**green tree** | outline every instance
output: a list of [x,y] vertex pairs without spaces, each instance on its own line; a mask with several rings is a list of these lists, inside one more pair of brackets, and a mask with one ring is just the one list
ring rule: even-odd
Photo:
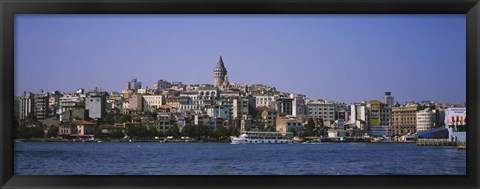
[[308,136],[312,136],[314,135],[315,123],[313,119],[314,118],[309,118],[307,122],[306,129],[307,129],[305,135]]
[[121,116],[120,121],[122,123],[131,122],[131,117],[129,115],[125,114]]
[[29,129],[28,127],[29,138],[43,138],[45,134],[43,128],[41,127],[30,127]]
[[266,132],[275,132],[276,131],[276,127],[272,125],[268,125],[265,127],[261,127],[261,131]]
[[235,125],[230,125],[227,130],[227,132],[229,135],[230,136],[238,136],[240,134],[239,129],[234,126]]
[[47,137],[52,138],[50,137],[55,137],[55,139],[58,135],[59,131],[59,127],[57,126],[53,126],[49,127],[47,134]]
[[227,130],[228,129],[223,126],[217,126],[214,133],[215,137],[219,138],[222,137],[228,136]]
[[289,132],[293,133],[293,136],[297,136],[298,132],[297,134],[297,130],[291,127],[292,128],[288,128],[287,131],[288,132]]
[[173,126],[169,129],[168,134],[169,135],[176,137],[179,137],[180,135],[180,131],[178,126],[175,125]]
[[115,120],[114,115],[112,114],[107,114],[103,121],[106,123],[110,124],[114,124]]
[[183,136],[194,137],[195,137],[195,131],[193,125],[187,125],[182,129],[181,133]]

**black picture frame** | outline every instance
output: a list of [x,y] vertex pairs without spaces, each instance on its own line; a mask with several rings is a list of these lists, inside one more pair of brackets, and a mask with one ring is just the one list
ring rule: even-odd
[[[477,0],[357,0],[193,0],[111,0],[95,1],[87,0],[83,1],[75,0],[1,0],[0,5],[1,21],[0,30],[1,34],[0,97],[0,184],[4,189],[11,188],[375,188],[479,188],[479,173],[480,168],[478,163],[480,148],[479,140],[480,134],[478,129],[480,112],[478,104],[479,92],[479,82],[480,22],[480,6]],[[467,130],[467,176],[22,176],[14,175],[13,156],[13,126],[14,72],[14,16],[21,13],[60,14],[148,14],[156,13],[173,14],[289,14],[421,14],[466,14],[467,32],[466,38],[467,50],[466,56],[467,64],[466,76],[467,80],[467,115],[470,126]]]

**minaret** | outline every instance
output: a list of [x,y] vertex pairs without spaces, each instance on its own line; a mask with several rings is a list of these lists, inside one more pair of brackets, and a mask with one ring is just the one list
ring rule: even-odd
[[221,87],[225,80],[225,76],[227,75],[227,70],[224,65],[223,60],[221,54],[220,57],[216,67],[214,69],[214,86],[217,87]]

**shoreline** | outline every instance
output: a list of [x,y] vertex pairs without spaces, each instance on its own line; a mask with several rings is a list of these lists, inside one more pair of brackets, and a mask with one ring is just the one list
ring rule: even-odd
[[[232,141],[228,140],[205,139],[199,140],[172,139],[140,140],[127,140],[123,139],[105,140],[92,140],[70,139],[46,138],[36,138],[32,139],[14,139],[14,143],[25,142],[69,142],[76,143],[80,142],[99,143],[105,142],[114,143],[146,143],[144,142],[153,143],[229,143]],[[330,139],[321,140],[321,143],[415,143],[415,141],[381,141],[359,140],[342,140]],[[305,141],[296,141],[300,144],[305,142],[308,144],[309,140]]]

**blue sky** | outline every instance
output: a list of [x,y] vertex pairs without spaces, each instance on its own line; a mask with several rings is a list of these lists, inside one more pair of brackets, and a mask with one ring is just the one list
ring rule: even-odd
[[349,102],[381,98],[385,91],[390,91],[401,104],[406,101],[437,100],[441,102],[460,103],[466,100],[466,20],[463,14],[451,15],[15,15],[15,93],[19,95],[26,91],[38,92],[39,90],[72,92],[79,88],[91,89],[98,87],[108,91],[121,91],[129,80],[136,78],[150,88],[156,80],[181,81],[185,83],[213,83],[213,70],[221,53],[231,82],[251,84],[260,83],[274,86],[281,91],[304,94],[308,97]]

